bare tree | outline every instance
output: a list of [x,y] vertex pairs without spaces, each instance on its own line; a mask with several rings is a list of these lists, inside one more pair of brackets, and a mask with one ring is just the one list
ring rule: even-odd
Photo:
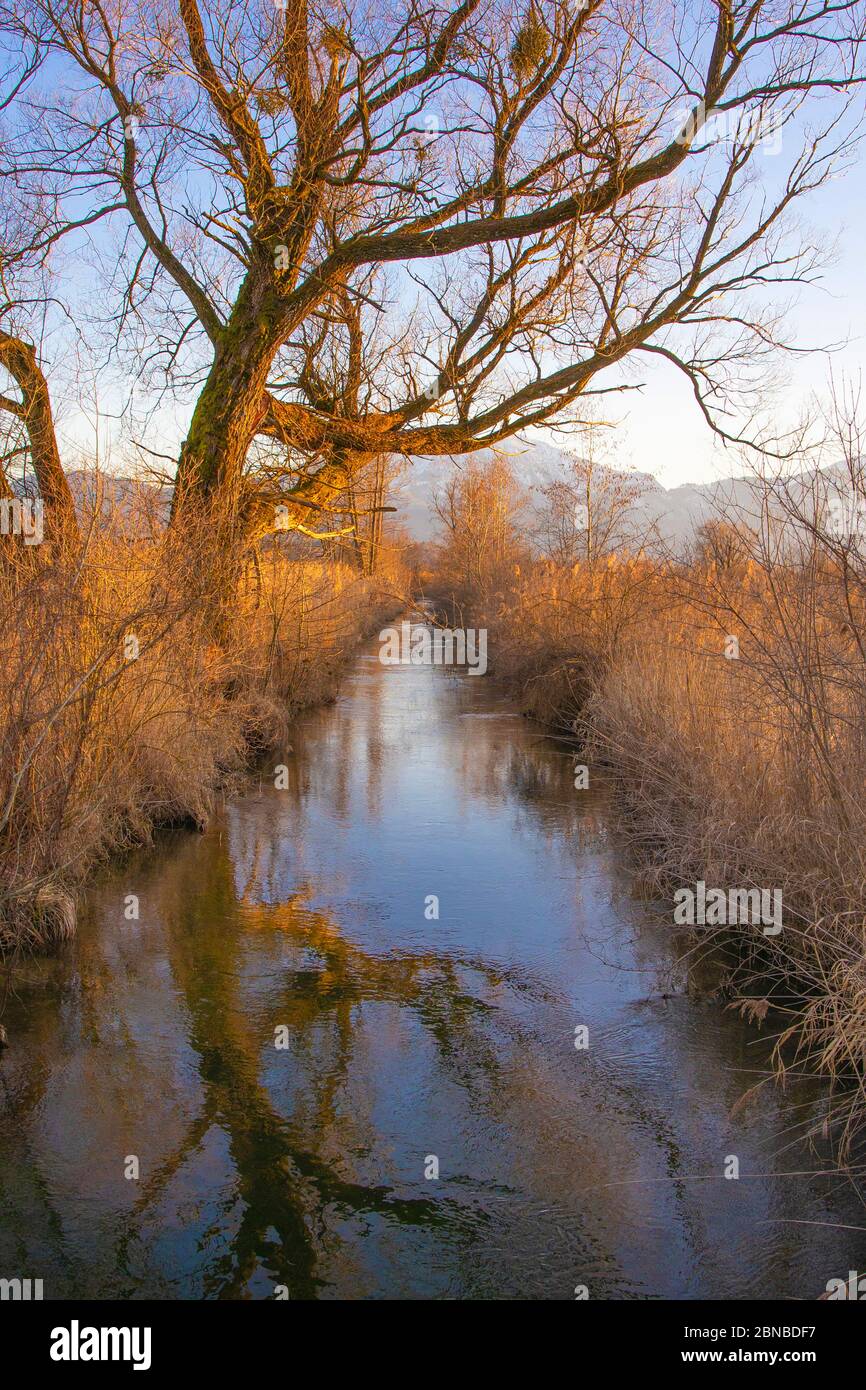
[[711,517],[698,527],[694,550],[696,561],[711,564],[722,570],[731,570],[741,566],[748,557],[753,535],[745,519],[731,517]]
[[[572,425],[587,395],[626,388],[614,369],[636,353],[661,356],[686,374],[711,427],[731,438],[724,410],[755,387],[755,372],[784,339],[766,290],[808,278],[818,265],[818,247],[786,225],[793,203],[825,181],[850,152],[854,126],[843,115],[862,77],[864,0],[468,0],[447,4],[432,0],[291,0],[285,8],[268,0],[19,0],[0,4],[0,32],[10,57],[3,98],[7,128],[0,163],[8,195],[44,212],[28,251],[46,255],[104,222],[119,239],[118,264],[104,290],[116,343],[132,345],[160,389],[196,395],[178,466],[177,506],[218,501],[241,528],[277,485],[291,525],[319,527],[359,460],[382,454],[455,454],[498,443],[526,425]],[[770,131],[783,148],[773,179],[755,180],[755,156]],[[320,394],[316,364],[327,357],[341,364],[343,390]]]
[[500,455],[486,461],[471,459],[467,467],[455,470],[433,502],[444,532],[438,568],[441,575],[459,589],[472,607],[506,588],[515,565],[524,555],[518,540],[519,520],[528,500],[515,480],[510,460]]
[[541,538],[548,556],[558,564],[568,566],[581,561],[592,567],[605,556],[627,549],[636,550],[645,542],[648,526],[635,511],[647,486],[643,478],[618,471],[599,457],[593,430],[589,430],[584,453],[567,453],[563,476],[556,478],[539,488],[544,501],[540,518]]

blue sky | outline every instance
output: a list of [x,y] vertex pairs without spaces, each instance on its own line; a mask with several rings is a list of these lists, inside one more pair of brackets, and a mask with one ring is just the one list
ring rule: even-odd
[[[818,284],[803,286],[796,291],[797,306],[789,316],[790,339],[798,344],[844,344],[835,353],[780,358],[783,382],[775,408],[776,419],[794,423],[812,395],[827,398],[830,374],[857,376],[866,366],[866,166],[862,153],[857,165],[803,201],[799,214],[819,235],[819,244],[838,243],[836,255]],[[745,472],[743,456],[715,440],[703,419],[686,378],[667,364],[652,362],[643,357],[638,378],[648,383],[641,395],[631,394],[615,414],[623,422],[611,444],[620,462],[654,474],[667,487]]]

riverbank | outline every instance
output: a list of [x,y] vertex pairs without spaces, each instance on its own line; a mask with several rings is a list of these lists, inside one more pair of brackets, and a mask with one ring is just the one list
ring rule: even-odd
[[48,949],[75,931],[77,892],[95,865],[147,841],[160,826],[207,824],[217,793],[232,786],[256,756],[284,737],[289,722],[301,709],[332,698],[347,660],[363,637],[403,608],[405,579],[395,558],[379,577],[365,577],[342,563],[324,563],[270,548],[243,575],[223,641],[214,642],[209,608],[196,597],[196,557],[192,550],[170,554],[164,533],[133,537],[105,524],[93,527],[84,554],[73,563],[33,564],[24,571],[0,568],[0,595],[6,630],[0,684],[0,951]]
[[722,896],[765,893],[783,905],[783,928],[770,934],[745,913],[741,920],[712,919],[687,941],[686,950],[714,950],[725,960],[724,987],[730,1001],[775,1039],[774,1065],[779,1078],[806,1067],[830,1079],[838,1097],[831,1123],[843,1157],[866,1124],[866,806],[861,795],[866,775],[866,590],[812,536],[810,558],[786,564],[756,541],[719,531],[712,546],[689,563],[610,555],[591,563],[558,564],[529,555],[516,534],[467,567],[465,537],[445,548],[434,590],[455,605],[461,621],[486,628],[490,670],[527,713],[579,738],[587,768],[603,767],[617,784],[617,829],[649,897],[668,900],[674,930],[673,902],[702,885]]

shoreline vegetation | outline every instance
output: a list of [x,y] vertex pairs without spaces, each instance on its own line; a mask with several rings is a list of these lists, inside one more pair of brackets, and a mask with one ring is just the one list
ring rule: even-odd
[[[835,1134],[841,1159],[848,1158],[866,1116],[866,957],[864,946],[866,864],[866,569],[855,537],[837,533],[822,515],[820,496],[794,499],[789,488],[767,484],[765,505],[754,518],[719,518],[705,525],[688,555],[676,558],[640,544],[591,547],[588,528],[573,528],[575,497],[585,522],[588,472],[578,466],[573,495],[545,496],[540,526],[547,545],[527,546],[527,502],[503,460],[467,467],[441,509],[446,534],[435,570],[426,576],[429,597],[488,633],[490,670],[529,715],[577,740],[580,764],[603,766],[616,787],[618,828],[642,895],[673,905],[675,895],[702,882],[718,892],[768,890],[783,901],[783,929],[768,935],[753,925],[706,927],[685,937],[687,951],[722,961],[720,989],[728,1004],[773,1034],[775,1077],[809,1069],[830,1081],[827,1127]],[[858,449],[848,455],[850,489],[862,490]],[[613,537],[620,529],[599,516],[596,533]],[[567,534],[567,548],[550,543]]]
[[362,573],[343,558],[316,558],[298,537],[279,538],[248,559],[229,609],[216,615],[208,596],[213,577],[211,536],[186,530],[182,544],[155,518],[136,511],[108,512],[98,501],[81,522],[83,543],[65,554],[7,543],[0,559],[0,595],[5,621],[0,687],[0,955],[50,949],[75,932],[76,893],[94,866],[149,841],[156,830],[178,825],[205,826],[217,793],[233,787],[253,760],[285,737],[290,722],[302,709],[332,699],[346,662],[362,639],[405,607],[408,577],[396,550],[384,545],[375,576]]

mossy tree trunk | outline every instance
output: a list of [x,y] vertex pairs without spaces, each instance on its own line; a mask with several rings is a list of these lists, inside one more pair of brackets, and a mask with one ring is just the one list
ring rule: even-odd
[[[62,466],[55,431],[49,389],[32,345],[13,335],[0,331],[0,363],[14,379],[21,392],[20,402],[0,395],[0,406],[20,420],[27,434],[31,462],[44,508],[44,536],[59,554],[79,541],[79,531],[73,497]],[[6,496],[12,495],[8,480],[4,479]]]

